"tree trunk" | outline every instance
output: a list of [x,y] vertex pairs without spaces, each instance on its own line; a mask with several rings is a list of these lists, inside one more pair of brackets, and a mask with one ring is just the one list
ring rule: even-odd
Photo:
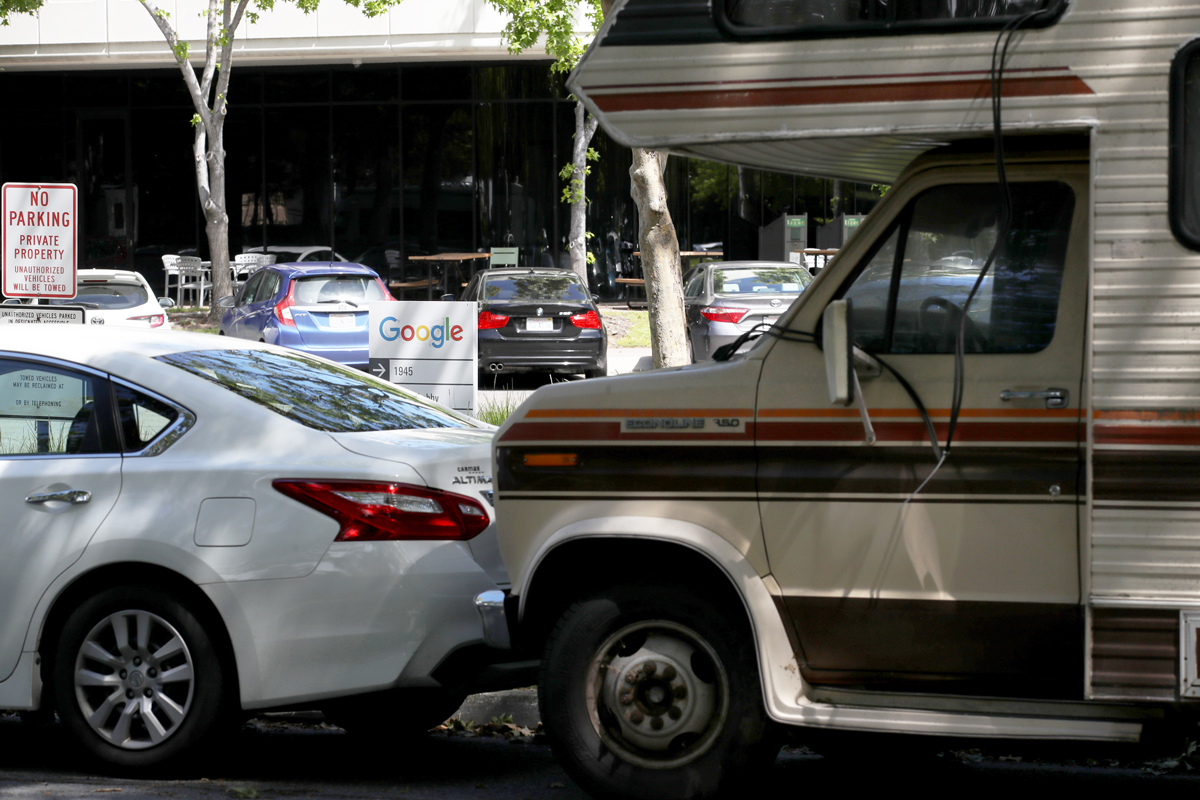
[[572,157],[572,170],[569,188],[571,198],[568,243],[571,269],[578,274],[586,286],[590,286],[588,278],[586,224],[586,180],[588,148],[598,126],[598,120],[593,117],[587,117],[585,108],[582,102],[576,100],[575,113],[576,124]]
[[224,311],[216,305],[216,299],[233,294],[229,247],[229,219],[226,207],[225,174],[225,152],[223,148],[223,133],[224,115],[214,118],[215,135],[209,137],[209,145],[205,154],[205,167],[209,174],[209,202],[204,205],[206,223],[205,228],[211,262],[212,288],[209,317],[211,321],[218,323]]
[[639,246],[647,296],[653,361],[656,368],[689,364],[683,297],[682,275],[677,235],[669,212],[663,175],[667,159],[667,153],[634,148],[631,169],[631,194],[639,210]]

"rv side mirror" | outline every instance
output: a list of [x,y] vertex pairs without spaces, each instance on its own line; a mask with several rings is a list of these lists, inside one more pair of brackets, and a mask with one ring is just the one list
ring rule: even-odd
[[822,342],[831,404],[847,406],[854,402],[854,383],[851,372],[853,368],[853,335],[851,317],[851,304],[849,300],[838,300],[830,303],[824,311],[822,325]]

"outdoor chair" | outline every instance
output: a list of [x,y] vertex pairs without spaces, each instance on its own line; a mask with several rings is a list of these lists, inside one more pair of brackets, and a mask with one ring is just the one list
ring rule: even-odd
[[210,277],[212,272],[204,267],[200,258],[195,256],[177,256],[179,303],[183,305],[183,294],[188,293],[196,296],[197,305],[204,306],[212,288]]

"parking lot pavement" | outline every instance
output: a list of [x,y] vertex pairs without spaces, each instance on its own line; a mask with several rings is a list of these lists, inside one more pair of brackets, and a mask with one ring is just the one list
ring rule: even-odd
[[[122,800],[242,800],[326,797],[342,800],[447,800],[467,797],[485,800],[584,800],[587,796],[568,778],[541,737],[432,733],[407,742],[364,741],[324,724],[276,718],[253,720],[225,745],[186,768],[174,768],[159,774],[107,775],[87,770],[57,727],[31,729],[12,716],[0,715],[0,798],[62,798],[76,800],[112,793]],[[939,751],[936,747],[913,747],[914,738],[865,737],[833,758],[823,758],[796,746],[786,748],[746,797],[793,797],[798,791],[850,793],[879,789],[882,780],[934,797],[1016,796],[1020,793],[1126,793],[1157,798],[1197,796],[1200,780],[1195,775],[1159,774],[1140,763],[1113,764],[1109,759],[1122,751],[1077,743],[1060,752],[1037,746],[994,743],[980,752]]]

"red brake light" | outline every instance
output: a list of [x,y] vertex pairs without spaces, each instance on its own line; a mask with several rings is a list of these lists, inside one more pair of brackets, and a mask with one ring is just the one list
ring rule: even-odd
[[376,282],[380,288],[383,294],[383,301],[395,301],[395,298],[390,293],[390,291],[382,279],[376,277]]
[[599,329],[603,326],[599,315],[596,310],[591,310],[585,313],[574,315],[570,317],[571,322],[577,327],[583,329]]
[[289,285],[287,294],[283,300],[275,306],[274,311],[276,317],[279,323],[286,326],[296,327],[292,312],[291,307],[295,305],[294,297],[295,281],[292,281]]
[[509,316],[497,314],[485,310],[480,312],[478,320],[478,328],[481,330],[496,329],[504,327],[509,322]]
[[482,504],[468,497],[438,490],[404,484],[361,481],[278,480],[272,482],[276,490],[337,520],[342,526],[335,541],[467,540],[473,539],[491,523]]
[[148,315],[128,318],[132,321],[148,321],[150,328],[156,328],[162,326],[165,321],[165,315],[159,314],[154,315]]
[[717,306],[703,308],[700,312],[702,316],[711,321],[737,324],[745,315],[749,313],[749,309],[743,308],[739,308]]

